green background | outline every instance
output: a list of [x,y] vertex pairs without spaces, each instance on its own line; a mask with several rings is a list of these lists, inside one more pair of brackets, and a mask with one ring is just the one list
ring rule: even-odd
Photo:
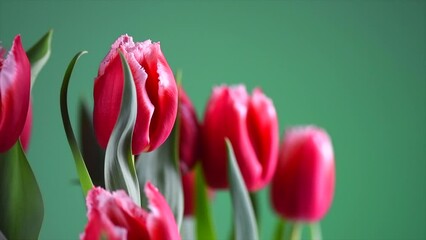
[[[85,210],[80,188],[71,184],[77,175],[62,125],[59,109],[59,91],[64,72],[71,58],[80,50],[90,51],[78,63],[72,79],[69,93],[71,117],[76,127],[78,98],[83,97],[92,102],[92,86],[100,62],[118,36],[127,32],[138,42],[148,38],[161,42],[163,51],[173,70],[182,69],[184,74],[184,86],[192,99],[201,117],[212,87],[221,84],[244,83],[249,90],[259,85],[274,102],[279,116],[281,136],[287,126],[302,124],[316,124],[326,129],[332,137],[336,159],[337,182],[333,206],[322,222],[324,239],[426,239],[426,1],[335,1],[210,1],[155,2],[151,1],[8,1],[0,0],[0,39],[8,49],[14,36],[20,32],[26,50],[50,28],[54,28],[52,56],[33,89],[34,116],[32,141],[28,156],[42,190],[45,204],[45,219],[40,239],[76,239],[86,224]],[[215,221],[221,239],[227,239],[230,223],[230,201],[228,193],[219,193],[214,201]],[[262,192],[262,239],[270,239],[277,218],[269,208],[268,189]]]

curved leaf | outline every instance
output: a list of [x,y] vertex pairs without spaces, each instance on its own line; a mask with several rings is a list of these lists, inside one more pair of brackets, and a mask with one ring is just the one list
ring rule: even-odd
[[[0,155],[0,231],[0,239],[6,237],[9,239],[38,239],[44,215],[44,209],[42,196],[38,184],[19,141],[8,151]],[[4,235],[2,237],[1,231]]]
[[[139,155],[136,165],[138,177],[140,182],[140,188],[142,189],[146,181],[150,181],[156,186],[166,199],[174,215],[179,228],[181,226],[183,215],[183,192],[180,172],[178,164],[177,149],[178,130],[177,129],[178,124],[175,123],[175,125],[168,139],[160,147],[153,151]],[[147,206],[147,201],[145,196],[142,196],[142,206]]]
[[197,165],[196,170],[196,198],[195,205],[196,227],[196,231],[197,239],[215,240],[217,239],[215,230],[214,228],[212,215],[208,197],[207,189],[205,181],[202,170],[200,165]]
[[134,162],[131,145],[133,132],[136,120],[137,105],[136,92],[133,79],[129,65],[120,51],[120,56],[123,68],[124,76],[124,85],[123,94],[120,112],[107,146],[105,157],[105,186],[109,191],[121,189],[125,190],[138,206],[141,204],[141,199],[139,185]]
[[54,30],[49,30],[43,37],[26,52],[28,57],[31,64],[31,87],[32,87],[39,73],[49,59],[51,51],[51,42],[53,31]]
[[235,234],[236,240],[255,240],[259,239],[258,231],[255,216],[248,192],[237,164],[232,146],[228,138],[225,140],[226,144],[228,157],[228,177],[230,181],[230,189],[232,201],[234,212],[234,216]]
[[60,98],[60,102],[61,112],[64,128],[68,141],[69,145],[71,149],[76,166],[80,182],[83,192],[84,196],[86,196],[88,191],[93,187],[91,179],[89,175],[82,156],[77,144],[75,136],[72,129],[71,123],[69,118],[69,114],[67,104],[68,87],[72,72],[76,63],[81,56],[88,52],[83,51],[76,54],[69,64],[67,69],[65,73],[61,89]]

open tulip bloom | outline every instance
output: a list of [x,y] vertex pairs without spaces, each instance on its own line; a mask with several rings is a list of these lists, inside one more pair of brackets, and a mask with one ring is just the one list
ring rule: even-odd
[[[332,204],[335,182],[334,154],[331,139],[325,130],[314,126],[287,128],[280,146],[278,119],[273,100],[258,88],[248,93],[244,84],[231,86],[225,85],[214,87],[205,108],[203,119],[199,120],[191,98],[185,91],[180,74],[174,75],[159,44],[150,40],[135,42],[128,34],[119,36],[101,62],[93,84],[93,111],[83,107],[81,152],[73,131],[68,110],[68,89],[74,68],[85,51],[76,54],[66,69],[60,91],[60,106],[65,133],[72,153],[87,209],[87,222],[80,235],[80,240],[105,239],[113,240],[136,239],[158,240],[203,239],[217,239],[211,211],[212,194],[214,190],[229,191],[232,200],[233,222],[231,236],[238,240],[259,240],[259,235],[256,217],[260,214],[256,199],[257,192],[271,184],[271,206],[279,218],[274,239],[300,239],[301,224],[313,225],[311,239],[321,238],[318,224],[325,216]],[[25,154],[31,135],[33,111],[30,92],[34,79],[50,55],[51,30],[32,48],[25,53],[19,35],[15,37],[9,53],[5,58],[5,49],[0,49],[0,239],[38,239],[43,220],[44,208],[40,190]]]

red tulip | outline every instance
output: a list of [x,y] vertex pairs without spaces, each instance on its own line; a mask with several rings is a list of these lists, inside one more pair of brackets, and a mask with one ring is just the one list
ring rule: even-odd
[[172,212],[163,196],[153,185],[148,182],[145,186],[145,193],[148,199],[150,212],[143,209],[136,205],[124,191],[118,191],[111,193],[99,187],[90,190],[87,197],[88,217],[88,222],[85,229],[85,232],[81,234],[80,239],[85,240],[99,239],[120,240],[163,240],[169,240],[180,239],[178,229]]
[[127,35],[123,35],[116,40],[111,49],[101,64],[99,70],[94,87],[94,110],[93,117],[95,134],[100,145],[105,149],[119,114],[121,104],[124,80],[123,70],[120,58],[118,53],[121,51],[129,64],[133,76],[137,94],[137,114],[136,123],[133,135],[132,150],[135,155],[145,151],[150,151],[155,149],[164,142],[169,135],[171,131],[175,121],[177,110],[177,88],[173,73],[168,64],[160,48],[160,43],[153,43],[149,40],[142,42],[134,43],[132,37]]
[[15,144],[22,132],[27,116],[30,99],[30,89],[31,79],[30,64],[26,54],[22,46],[20,34],[14,38],[13,44],[9,53],[5,60],[3,57],[5,52],[3,48],[0,47],[0,152],[4,152],[11,148]]
[[180,166],[183,173],[185,173],[191,170],[195,164],[199,155],[199,151],[200,141],[199,137],[200,127],[196,114],[195,109],[191,101],[184,91],[182,87],[179,87],[179,115],[178,113],[180,130],[179,133],[179,148]]
[[231,87],[223,86],[215,88],[207,105],[202,132],[203,145],[202,162],[204,172],[208,185],[213,188],[228,188],[227,169],[227,157],[225,143],[225,138],[229,138],[232,144],[239,167],[246,185],[249,191],[255,191],[265,186],[271,179],[276,166],[279,140],[277,115],[272,101],[263,94],[260,89],[255,89],[250,97],[243,85]]
[[331,140],[325,131],[313,126],[306,127],[298,127],[287,130],[279,153],[279,161],[271,187],[271,195],[272,203],[276,211],[282,216],[288,219],[299,221],[315,222],[323,218],[331,205],[334,193],[335,175],[334,155]]

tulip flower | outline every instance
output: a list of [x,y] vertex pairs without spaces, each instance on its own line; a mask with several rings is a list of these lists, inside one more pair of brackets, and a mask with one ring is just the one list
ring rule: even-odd
[[179,113],[178,115],[179,119],[179,150],[180,166],[183,174],[191,170],[195,164],[199,155],[199,151],[200,141],[199,137],[200,133],[200,126],[196,114],[195,109],[191,101],[185,92],[182,87],[179,87],[179,105],[178,109]]
[[202,128],[202,140],[203,146],[202,161],[203,169],[207,184],[211,187],[217,189],[227,188],[229,185],[227,177],[227,155],[226,151],[225,138],[227,138],[231,141],[239,167],[246,185],[249,191],[255,191],[265,186],[271,179],[276,166],[279,142],[278,129],[278,122],[276,112],[272,101],[263,94],[260,89],[254,89],[252,96],[248,95],[244,86],[239,85],[234,87],[222,86],[214,88],[212,95],[207,105]]
[[18,34],[14,39],[13,44],[9,53],[5,59],[3,57],[5,52],[3,48],[0,47],[0,152],[4,152],[11,148],[15,144],[22,132],[27,116],[30,99],[30,92],[31,76],[30,63],[21,43],[21,38]]
[[331,205],[334,193],[335,175],[334,155],[331,140],[325,131],[314,126],[289,128],[286,132],[279,153],[279,162],[271,186],[271,196],[272,204],[277,213],[283,217],[294,221],[315,222],[323,218]]
[[134,43],[133,38],[127,35],[123,35],[116,40],[111,49],[99,67],[98,75],[95,80],[94,89],[94,109],[93,118],[95,134],[98,141],[101,147],[106,148],[107,144],[119,115],[124,85],[124,75],[120,58],[119,51],[123,53],[130,67],[134,81],[137,94],[137,115],[136,122],[133,134],[132,151],[134,155],[138,154],[144,151],[151,151],[155,149],[163,143],[169,135],[176,119],[178,98],[177,88],[173,73],[168,64],[160,48],[160,43],[153,43],[149,40]]
[[99,187],[90,190],[87,196],[88,218],[88,222],[85,229],[85,232],[80,235],[80,239],[85,240],[98,239],[121,240],[163,240],[179,240],[180,238],[177,226],[172,212],[165,199],[157,189],[149,182],[145,186],[145,193],[149,202],[149,206],[150,212],[136,205],[126,193],[121,190],[111,193]]

